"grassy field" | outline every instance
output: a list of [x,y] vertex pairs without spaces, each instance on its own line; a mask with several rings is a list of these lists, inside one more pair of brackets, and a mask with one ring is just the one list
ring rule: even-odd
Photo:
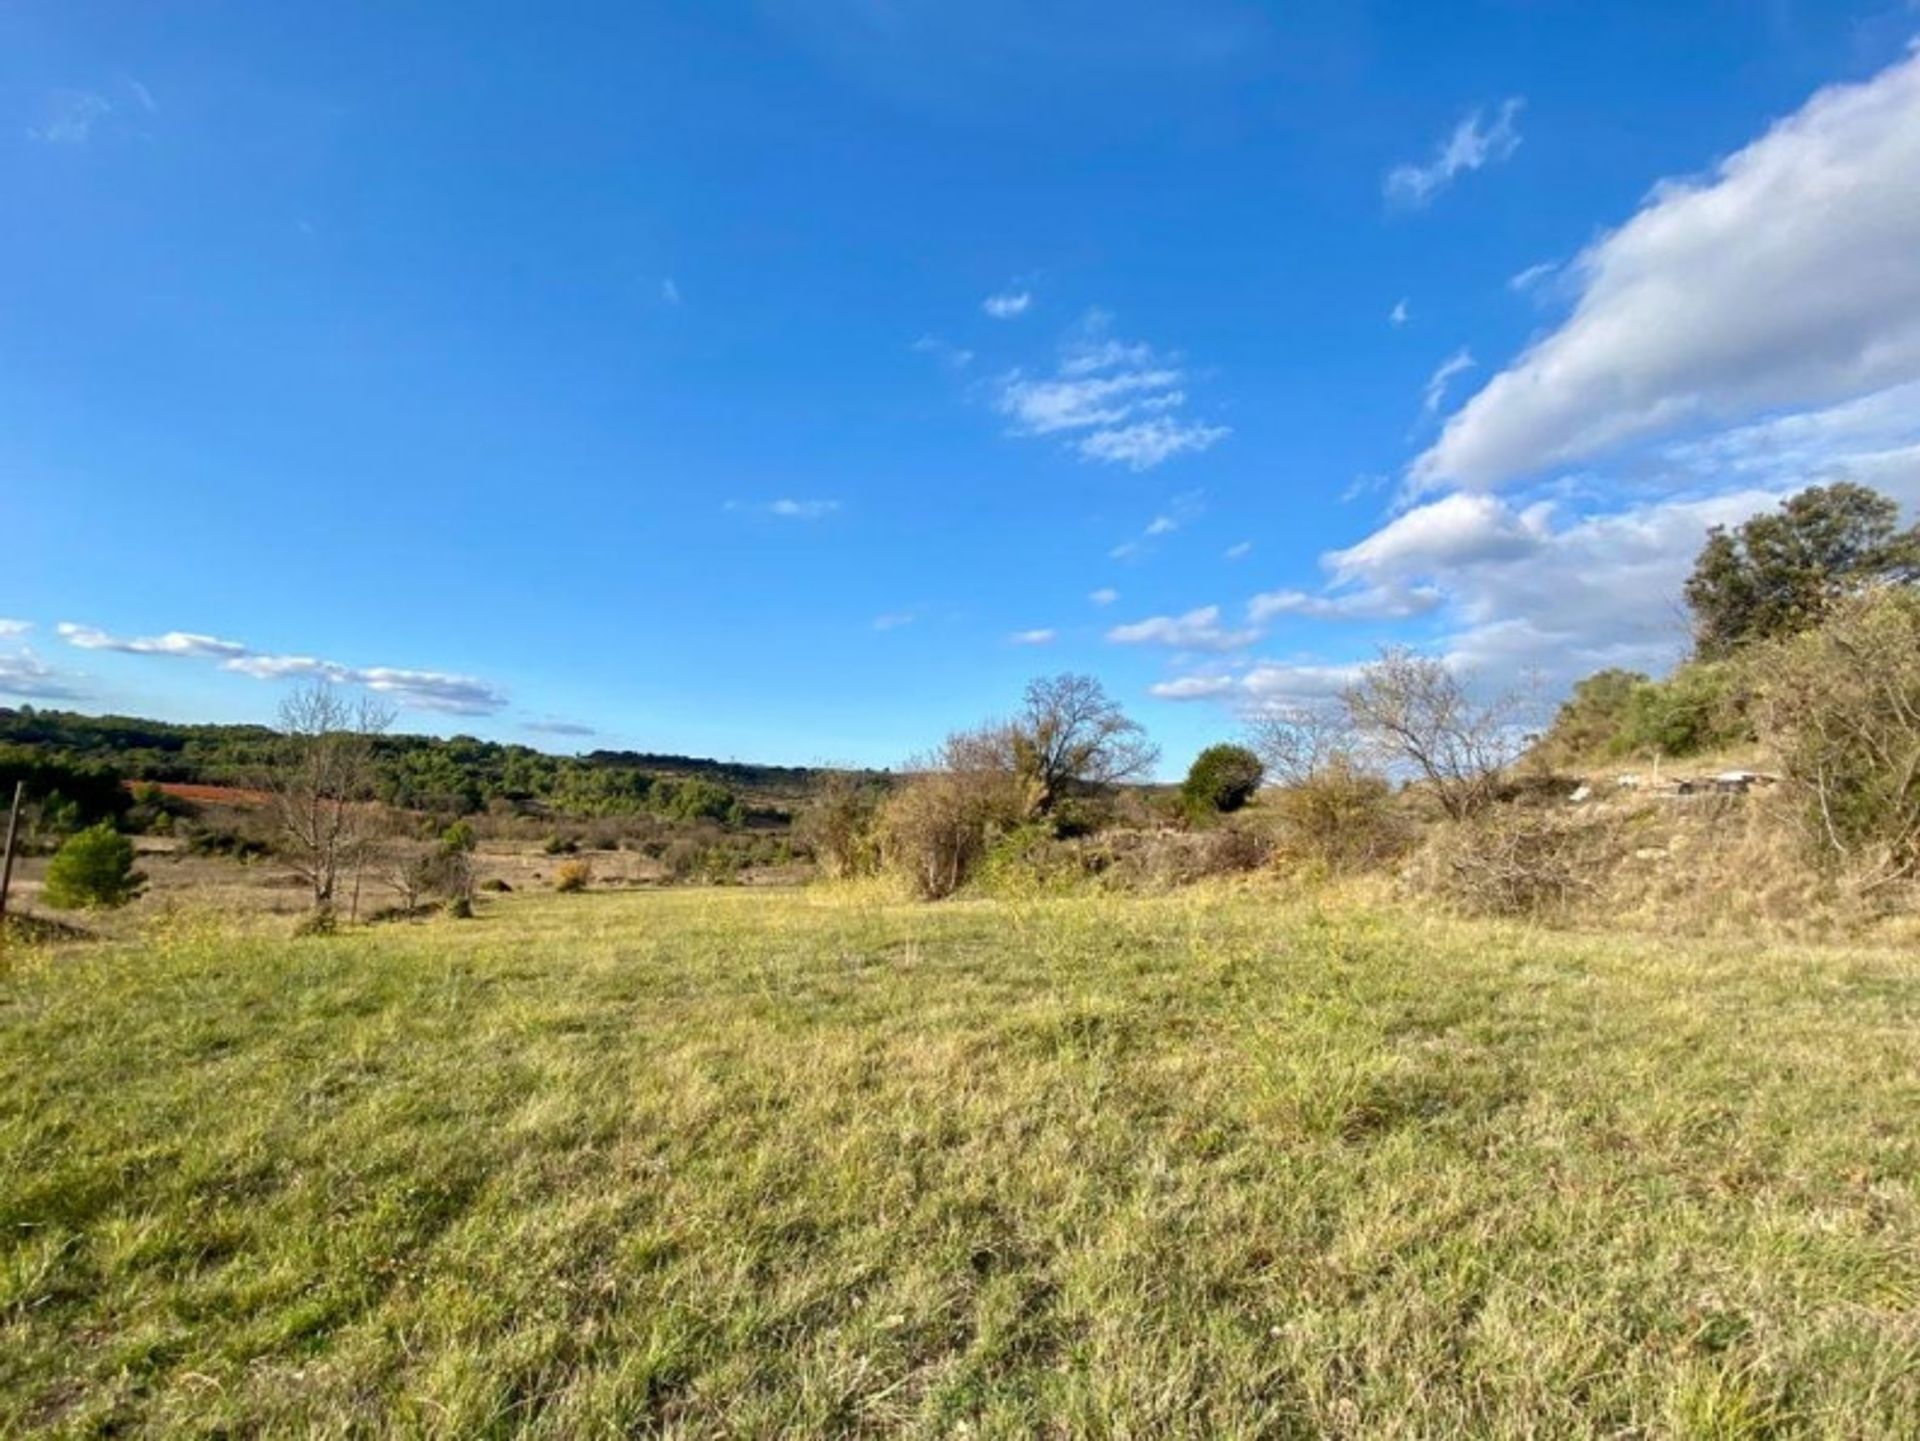
[[289,942],[175,921],[137,945],[12,954],[0,967],[0,1435],[500,1435],[1891,1436],[1920,1434],[1920,959],[1909,952],[1786,951],[1548,935],[1239,893],[907,907],[827,894],[684,891],[496,900],[480,918]]

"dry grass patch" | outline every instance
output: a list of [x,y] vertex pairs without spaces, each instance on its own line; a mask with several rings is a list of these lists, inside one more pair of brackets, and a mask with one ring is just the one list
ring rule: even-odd
[[506,897],[479,919],[293,941],[184,925],[137,945],[9,952],[0,988],[0,1433],[533,1435],[1034,1434],[1265,1436],[1901,1435],[1919,1414],[1920,961],[1901,953],[1642,943],[1289,904],[1252,892],[900,906],[854,893],[670,892]]

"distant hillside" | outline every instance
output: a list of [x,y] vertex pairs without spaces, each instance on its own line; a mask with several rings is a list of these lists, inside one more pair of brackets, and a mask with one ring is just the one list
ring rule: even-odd
[[[783,819],[804,798],[822,773],[812,768],[762,765],[674,755],[598,750],[584,756],[557,756],[531,747],[456,736],[387,735],[378,741],[383,773],[383,798],[398,806],[459,815],[505,804],[518,810],[584,817],[648,812],[679,818],[703,817],[738,824],[750,819]],[[0,749],[23,748],[38,758],[109,769],[125,780],[222,786],[255,786],[273,763],[276,732],[260,725],[178,724],[142,718],[0,706]]]

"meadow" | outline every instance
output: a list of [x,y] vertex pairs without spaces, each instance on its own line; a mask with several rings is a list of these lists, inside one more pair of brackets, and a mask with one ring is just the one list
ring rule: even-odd
[[9,949],[0,962],[0,1435],[166,1435],[1685,1436],[1920,1435],[1920,956],[1903,951],[1582,936],[1224,884],[1157,896],[897,903],[875,889],[688,889],[486,898],[477,920],[394,925],[306,939],[186,910],[157,914],[134,941]]

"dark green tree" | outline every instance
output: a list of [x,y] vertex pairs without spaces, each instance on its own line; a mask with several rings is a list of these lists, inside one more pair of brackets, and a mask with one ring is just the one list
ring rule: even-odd
[[1190,812],[1198,814],[1230,813],[1243,807],[1257,791],[1264,777],[1264,766],[1259,757],[1247,747],[1233,744],[1219,744],[1206,748],[1196,757],[1182,786],[1182,796]]
[[135,854],[132,842],[114,830],[111,824],[104,822],[73,834],[49,862],[42,895],[49,905],[62,909],[119,907],[134,899],[144,886],[144,876],[133,868]]
[[1722,659],[1747,642],[1795,634],[1818,623],[1840,599],[1882,584],[1913,584],[1920,576],[1920,527],[1899,530],[1897,503],[1861,485],[1842,482],[1801,491],[1775,511],[1756,516],[1734,528],[1713,527],[1684,590],[1693,617],[1696,653],[1703,659]]

